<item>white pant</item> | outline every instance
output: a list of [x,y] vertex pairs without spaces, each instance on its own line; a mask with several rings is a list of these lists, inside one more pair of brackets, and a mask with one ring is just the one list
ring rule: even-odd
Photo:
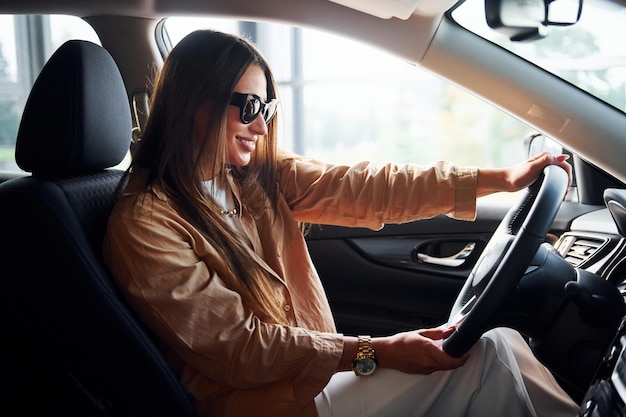
[[466,416],[483,417],[576,417],[579,408],[560,387],[546,368],[537,361],[524,340],[517,332],[509,329],[495,329],[486,333],[471,350],[469,359],[463,367],[450,371],[441,371],[428,375],[412,375],[389,369],[380,369],[371,377],[357,377],[351,372],[343,372],[335,374],[326,387],[314,400],[320,417],[415,417],[419,416],[446,417]]

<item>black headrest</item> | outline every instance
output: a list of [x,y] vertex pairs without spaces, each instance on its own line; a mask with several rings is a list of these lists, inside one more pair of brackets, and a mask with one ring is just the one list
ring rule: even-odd
[[21,169],[40,176],[56,176],[85,173],[115,166],[121,162],[129,149],[132,128],[130,108],[125,87],[118,68],[110,54],[102,47],[87,41],[71,40],[60,46],[43,68],[31,91],[21,121],[16,142],[16,160]]

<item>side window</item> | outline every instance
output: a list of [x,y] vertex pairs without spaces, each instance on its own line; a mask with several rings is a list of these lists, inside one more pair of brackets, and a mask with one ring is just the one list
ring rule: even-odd
[[163,34],[173,46],[186,34],[197,28],[208,28],[239,34],[252,40],[268,59],[278,83],[282,108],[283,131],[282,146],[295,152],[337,163],[353,163],[361,160],[427,163],[440,159],[449,160],[462,165],[501,167],[525,160],[524,138],[533,133],[533,129],[479,99],[430,73],[374,48],[329,33],[271,23],[244,22],[176,17],[165,20]]
[[0,171],[19,171],[14,159],[15,143],[20,119],[30,90],[37,76],[45,63],[58,46],[70,39],[84,39],[100,44],[99,40],[93,29],[84,21],[78,17],[57,15],[46,16],[42,15],[0,15]]
[[235,33],[250,38],[267,57],[279,84],[283,114],[283,146],[297,152],[335,162],[351,163],[360,160],[428,163],[440,158],[467,165],[502,166],[518,162],[525,158],[523,140],[532,129],[471,95],[423,70],[373,48],[332,34],[271,23],[237,22],[213,19],[167,18],[163,27],[172,44],[176,44],[188,31],[204,27]]

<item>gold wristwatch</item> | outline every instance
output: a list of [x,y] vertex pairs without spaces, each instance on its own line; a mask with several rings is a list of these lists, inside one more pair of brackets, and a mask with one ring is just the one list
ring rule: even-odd
[[352,363],[352,368],[357,376],[366,376],[371,375],[376,371],[377,363],[375,356],[375,352],[373,348],[370,336],[358,336],[358,349],[355,357]]

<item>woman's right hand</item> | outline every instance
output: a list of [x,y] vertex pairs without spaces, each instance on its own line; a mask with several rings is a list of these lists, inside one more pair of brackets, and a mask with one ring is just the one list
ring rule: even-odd
[[[375,352],[378,368],[389,368],[412,374],[430,374],[437,371],[452,369],[462,366],[468,358],[469,354],[458,358],[448,355],[442,348],[441,340],[448,336],[454,331],[454,327],[441,327],[399,333],[391,336],[372,338],[372,344]],[[343,356],[338,366],[337,371],[346,371],[351,369],[351,363],[355,356],[358,347],[357,338],[353,337],[345,337]]]
[[388,337],[374,338],[372,342],[376,355],[379,368],[392,368],[406,373],[419,374],[430,374],[437,371],[452,369],[462,366],[468,358],[469,354],[458,358],[448,355],[442,348],[441,340],[448,336],[454,331],[454,327],[439,327],[400,333]]

